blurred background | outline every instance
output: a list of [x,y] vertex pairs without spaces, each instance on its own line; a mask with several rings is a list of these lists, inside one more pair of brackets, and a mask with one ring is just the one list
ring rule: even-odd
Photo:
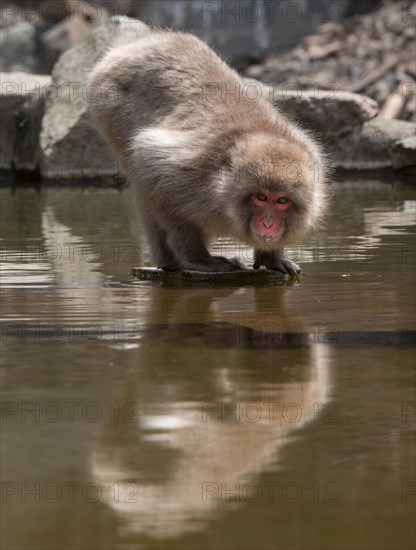
[[[147,24],[178,29],[195,33],[217,49],[227,61],[248,75],[263,81],[282,84],[295,80],[300,87],[309,88],[317,84],[325,88],[336,82],[340,88],[369,95],[382,106],[403,82],[414,84],[416,76],[415,37],[414,21],[415,3],[374,0],[229,0],[225,1],[185,0],[103,0],[94,2],[55,0],[9,1],[1,0],[1,70],[6,72],[19,71],[48,75],[61,53],[81,41],[96,27],[112,16],[125,15],[143,20]],[[414,96],[407,103],[399,105],[393,101],[394,118],[415,121]]]

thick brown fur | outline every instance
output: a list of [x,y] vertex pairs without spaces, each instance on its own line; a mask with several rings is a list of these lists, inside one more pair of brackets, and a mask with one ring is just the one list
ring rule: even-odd
[[[204,243],[216,236],[230,236],[255,246],[255,267],[262,265],[282,271],[297,272],[301,269],[283,256],[283,247],[298,240],[321,216],[325,204],[324,163],[318,147],[308,134],[286,119],[264,96],[252,102],[247,96],[247,83],[203,42],[191,34],[155,29],[130,42],[113,45],[91,72],[90,81],[99,90],[92,108],[100,130],[108,141],[129,181],[133,199],[140,213],[150,244],[154,263],[165,269],[194,269],[208,271],[220,271],[241,269],[239,262],[211,256]],[[272,248],[255,240],[250,231],[251,214],[248,197],[261,188],[288,194],[294,205],[285,222],[285,233]]]

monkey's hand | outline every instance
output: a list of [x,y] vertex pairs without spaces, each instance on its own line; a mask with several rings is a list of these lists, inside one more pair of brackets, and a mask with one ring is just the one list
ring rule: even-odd
[[299,274],[303,271],[298,265],[284,256],[283,251],[278,249],[268,251],[260,250],[256,250],[254,254],[254,263],[253,268],[258,270],[261,266],[265,266],[268,269],[281,272],[282,273],[288,273],[292,275]]

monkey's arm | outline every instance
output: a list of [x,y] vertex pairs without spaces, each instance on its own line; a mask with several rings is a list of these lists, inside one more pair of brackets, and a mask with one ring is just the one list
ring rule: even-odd
[[274,249],[269,251],[259,250],[255,250],[254,257],[254,263],[253,268],[258,270],[261,266],[265,266],[266,268],[284,273],[288,273],[292,275],[301,273],[302,269],[295,263],[286,257],[281,249]]

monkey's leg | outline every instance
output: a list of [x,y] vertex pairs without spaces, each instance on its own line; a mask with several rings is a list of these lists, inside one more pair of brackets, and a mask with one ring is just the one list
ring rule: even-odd
[[259,269],[263,264],[266,268],[284,273],[288,273],[293,275],[301,273],[302,269],[295,263],[285,257],[283,250],[277,249],[267,251],[261,250],[255,250],[254,257],[254,262],[253,269]]
[[177,269],[175,267],[177,260],[168,243],[168,237],[166,232],[154,218],[152,218],[148,215],[143,215],[141,216],[151,251],[151,257],[155,265],[163,269],[168,269],[173,270]]
[[226,272],[244,269],[237,260],[228,260],[222,257],[215,257],[211,256],[205,245],[205,241],[202,231],[195,226],[189,223],[180,223],[176,222],[175,226],[169,231],[168,245],[175,257],[173,265],[159,266],[164,269],[169,270],[189,270],[213,272]]

